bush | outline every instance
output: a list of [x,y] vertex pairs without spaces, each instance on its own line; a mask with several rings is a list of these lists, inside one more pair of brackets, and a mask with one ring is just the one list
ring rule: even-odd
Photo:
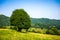
[[58,30],[59,34],[60,36],[60,30]]
[[45,34],[46,34],[47,29],[43,28],[42,30],[41,28],[42,32],[40,33]]
[[47,30],[46,33],[49,34],[56,34],[51,30]]
[[36,28],[31,28],[27,31],[31,32],[40,33],[45,34],[46,33],[46,29]]
[[17,30],[18,30],[18,28],[14,26],[11,26],[10,29]]
[[43,31],[39,28],[31,28],[27,31],[37,33],[41,33]]
[[3,26],[0,28],[5,29],[10,29],[10,26]]
[[22,29],[21,31],[22,33],[26,33],[26,29]]
[[53,27],[45,32],[48,34],[59,35],[60,35],[58,29],[55,27]]

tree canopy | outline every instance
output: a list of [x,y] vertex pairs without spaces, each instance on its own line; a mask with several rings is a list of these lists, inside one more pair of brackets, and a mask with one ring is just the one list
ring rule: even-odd
[[17,27],[20,32],[21,30],[22,29],[27,29],[31,27],[31,22],[30,17],[27,12],[23,9],[18,9],[14,10],[10,18],[10,22],[12,26],[16,26]]

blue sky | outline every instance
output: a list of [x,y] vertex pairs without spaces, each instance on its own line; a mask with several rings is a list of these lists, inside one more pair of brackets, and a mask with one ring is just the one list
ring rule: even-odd
[[29,17],[36,18],[45,18],[56,19],[60,19],[60,0],[0,0],[0,14],[3,14],[10,17],[12,13],[12,11],[16,9],[20,9],[22,8],[31,16]]

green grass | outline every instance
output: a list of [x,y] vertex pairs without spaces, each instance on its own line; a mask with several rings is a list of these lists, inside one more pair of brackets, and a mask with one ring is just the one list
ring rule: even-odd
[[42,34],[29,32],[25,33],[18,32],[14,30],[8,29],[0,29],[0,40],[60,40],[60,36],[54,35]]

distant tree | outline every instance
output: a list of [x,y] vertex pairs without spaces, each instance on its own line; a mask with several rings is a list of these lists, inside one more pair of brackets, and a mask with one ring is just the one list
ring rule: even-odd
[[28,16],[27,11],[26,13],[24,9],[17,9],[15,10],[14,10],[10,18],[10,22],[12,26],[14,26],[18,28],[18,31],[22,31],[20,30],[24,29],[28,30],[31,26],[31,21],[29,15]]
[[49,34],[60,35],[58,29],[54,26],[52,27],[50,28],[52,29],[47,30],[47,32],[45,33]]

